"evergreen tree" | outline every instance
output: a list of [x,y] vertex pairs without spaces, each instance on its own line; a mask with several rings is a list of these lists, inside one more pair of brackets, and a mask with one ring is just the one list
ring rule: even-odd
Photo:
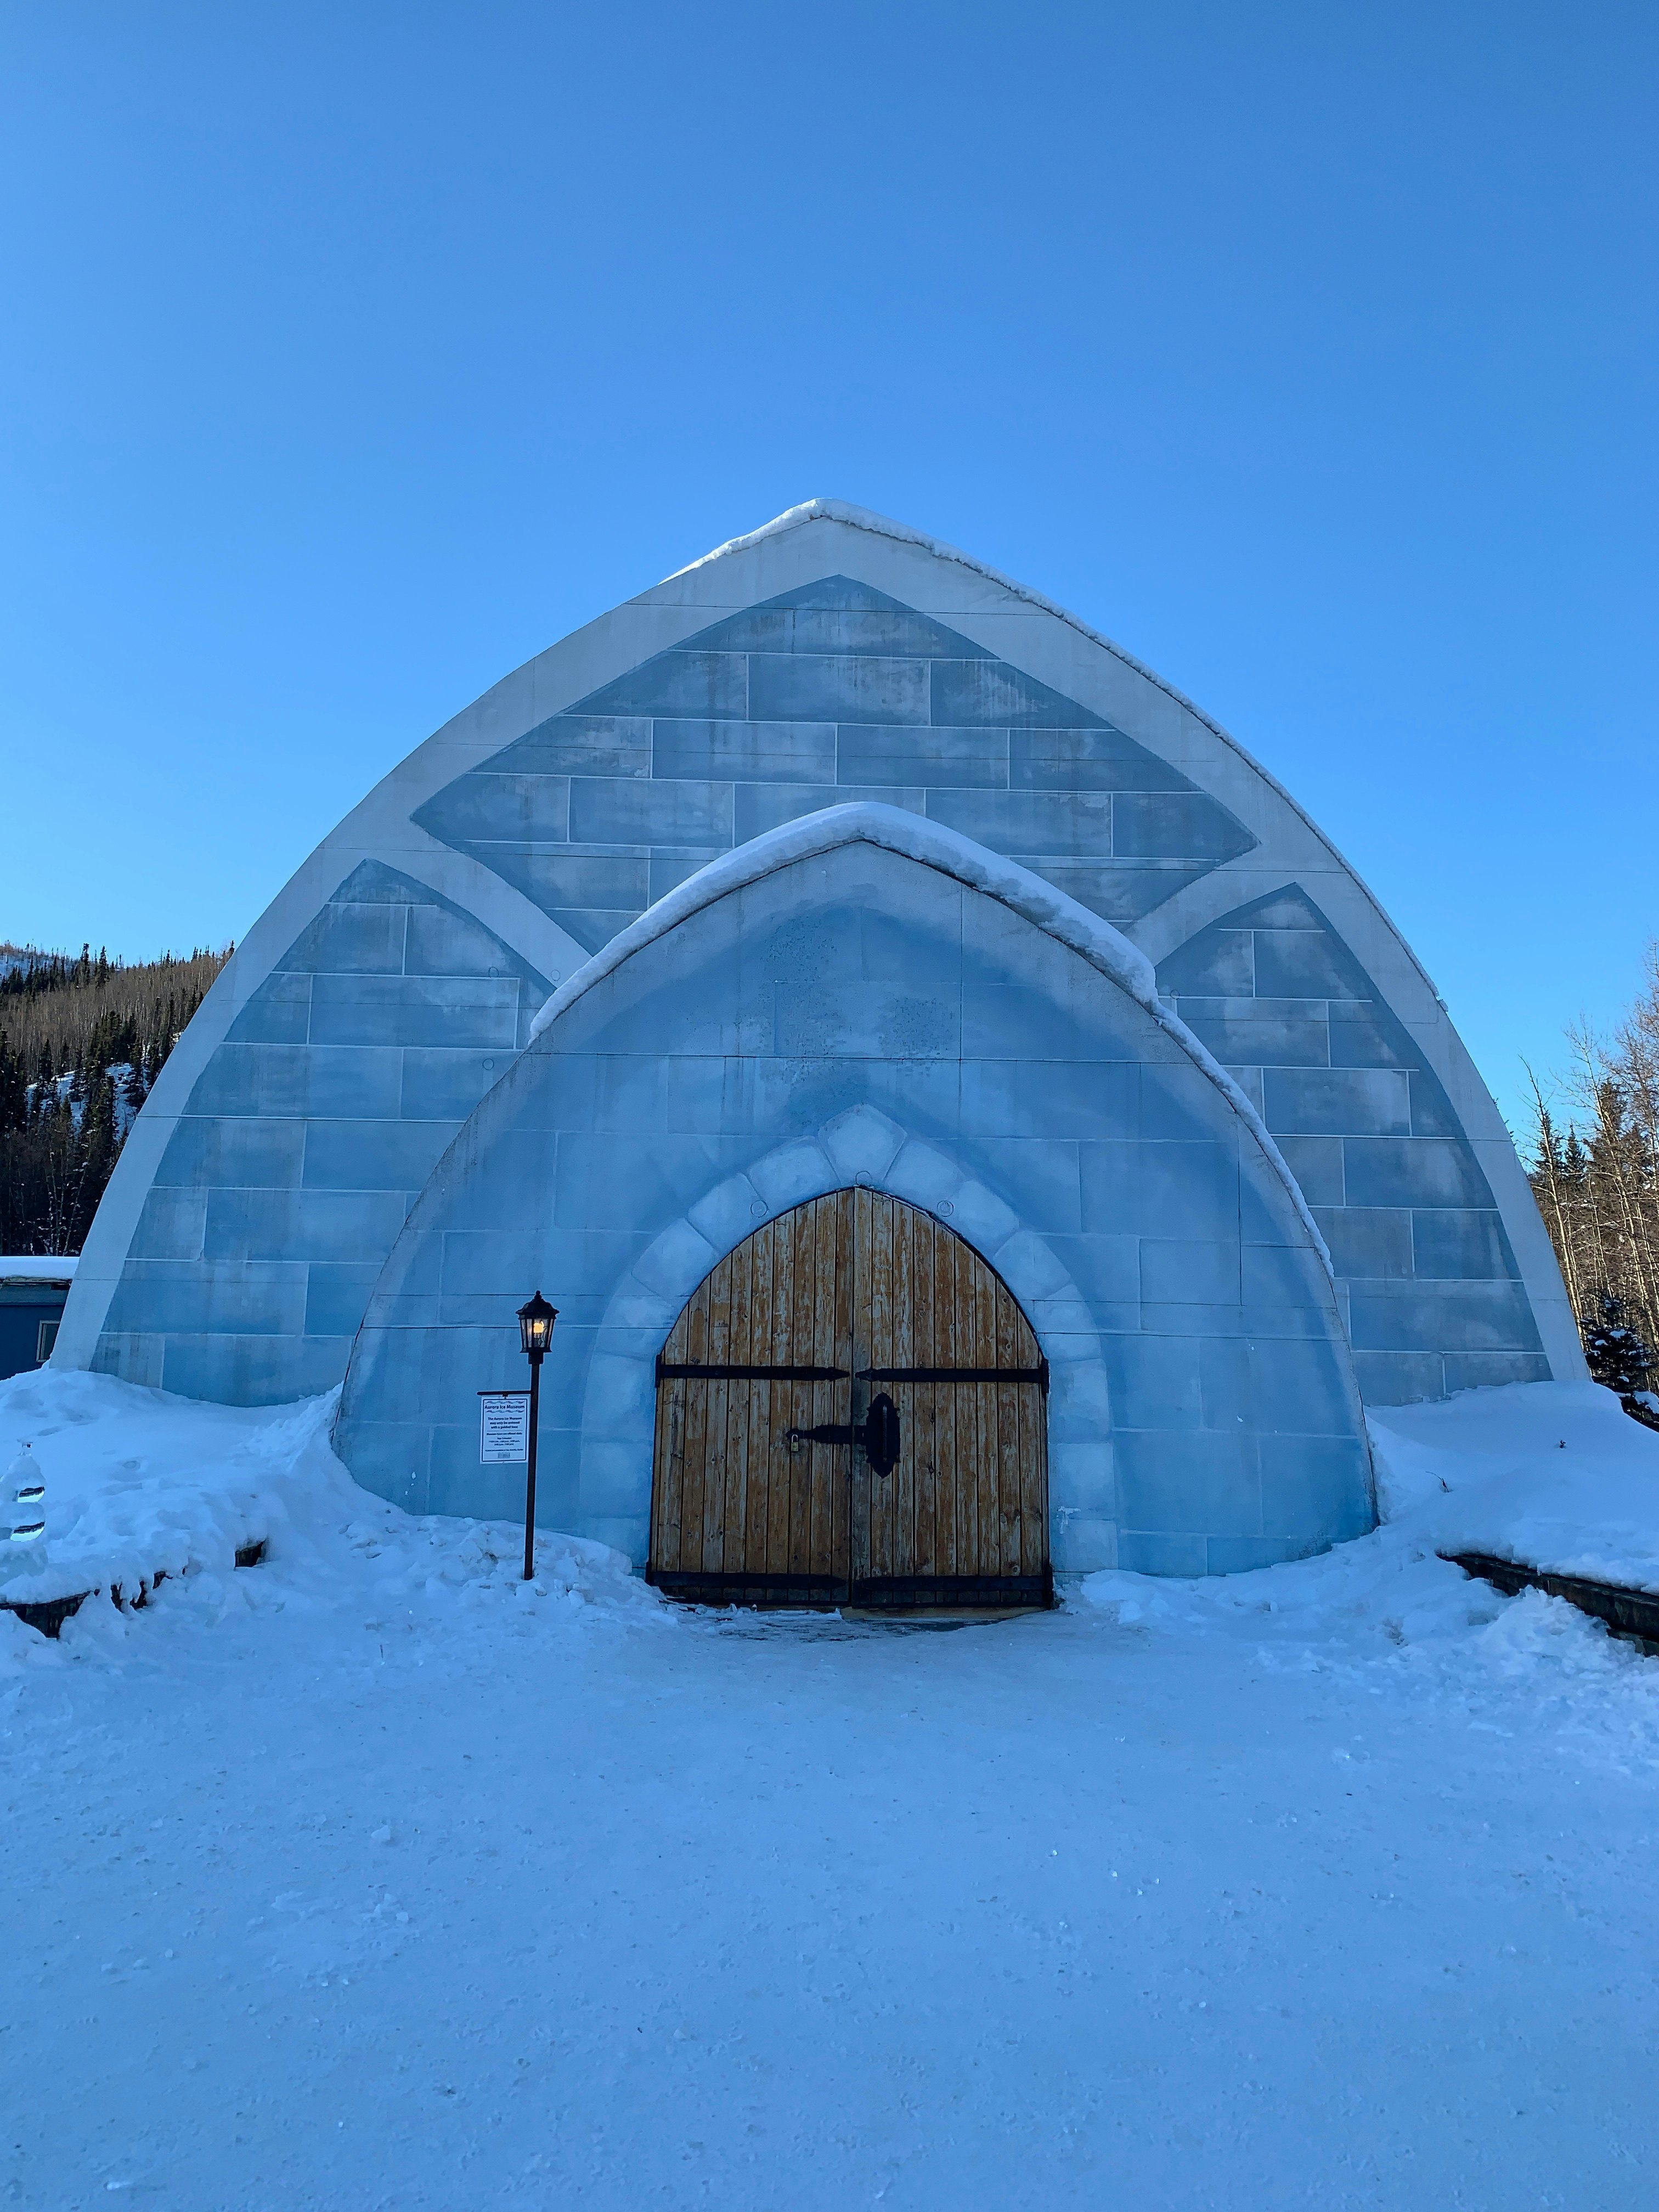
[[0,1025],[0,1133],[21,1127],[26,1118],[27,1086],[26,1072],[21,1057],[13,1052],[6,1030]]
[[119,1151],[114,1081],[109,1073],[103,1073],[89,1092],[83,1112],[76,1149],[74,1186],[70,1202],[70,1221],[76,1250],[84,1240]]
[[1650,951],[1645,992],[1609,1041],[1581,1030],[1571,1036],[1577,1062],[1569,1089],[1573,1111],[1564,1134],[1534,1083],[1536,1152],[1529,1178],[1577,1314],[1592,1372],[1618,1392],[1627,1410],[1659,1425],[1659,1413],[1648,1400],[1653,1343],[1659,1335],[1659,950]]
[[1659,1408],[1643,1405],[1655,1364],[1653,1352],[1629,1324],[1625,1302],[1616,1295],[1606,1294],[1601,1298],[1598,1316],[1583,1319],[1581,1327],[1591,1380],[1617,1393],[1626,1409],[1659,1427]]

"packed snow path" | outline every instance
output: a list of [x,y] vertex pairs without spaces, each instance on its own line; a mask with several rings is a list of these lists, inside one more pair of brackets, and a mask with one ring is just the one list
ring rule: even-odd
[[665,1608],[596,1548],[549,1542],[538,1589],[512,1583],[514,1532],[407,1521],[357,1493],[352,1528],[285,1526],[262,1568],[169,1580],[136,1618],[95,1601],[54,1646],[3,1623],[5,1991],[0,2012],[0,2198],[50,2212],[112,2200],[220,2212],[299,2207],[1030,2205],[1621,2207],[1648,2200],[1659,2133],[1654,2051],[1659,1670],[1555,1601],[1502,1598],[1382,1534],[1328,1559],[1203,1587],[1104,1577],[1066,1613],[951,1632],[691,1615]]

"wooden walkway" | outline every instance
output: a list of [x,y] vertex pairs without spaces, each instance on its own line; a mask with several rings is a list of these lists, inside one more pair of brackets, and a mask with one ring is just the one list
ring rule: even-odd
[[[58,1638],[64,1623],[75,1615],[88,1598],[100,1594],[96,1589],[41,1601],[0,1597],[0,1610],[9,1611],[49,1638]],[[125,1586],[118,1583],[108,1586],[108,1595],[118,1608],[137,1610],[146,1606],[150,1590],[168,1578],[166,1571],[159,1571],[153,1576],[141,1579],[131,1598],[125,1594]],[[266,1553],[266,1540],[261,1539],[237,1549],[234,1563],[238,1569],[259,1565]]]
[[1659,1595],[1585,1577],[1543,1571],[1475,1551],[1438,1555],[1511,1596],[1529,1587],[1562,1598],[1588,1614],[1601,1620],[1612,1633],[1634,1643],[1650,1656],[1659,1656]]

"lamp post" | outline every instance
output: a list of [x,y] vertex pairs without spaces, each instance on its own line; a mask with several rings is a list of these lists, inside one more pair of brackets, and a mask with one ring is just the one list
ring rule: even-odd
[[542,1361],[550,1346],[557,1310],[538,1291],[518,1312],[522,1348],[530,1363],[531,1378],[525,1532],[524,1580],[532,1579],[538,1440],[539,1374]]

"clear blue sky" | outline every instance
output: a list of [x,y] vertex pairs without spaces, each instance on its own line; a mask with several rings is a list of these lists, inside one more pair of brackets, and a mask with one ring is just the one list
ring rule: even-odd
[[21,0],[7,12],[0,103],[4,316],[0,725],[5,789],[0,937],[141,954],[238,935],[348,806],[433,728],[534,651],[717,543],[814,493],[854,500],[955,541],[1079,611],[1200,702],[1287,784],[1371,884],[1428,966],[1506,1112],[1519,1110],[1522,1057],[1558,1063],[1564,1021],[1616,1012],[1659,926],[1659,775],[1656,775],[1656,177],[1659,15],[1651,5],[878,6],[100,6]]

